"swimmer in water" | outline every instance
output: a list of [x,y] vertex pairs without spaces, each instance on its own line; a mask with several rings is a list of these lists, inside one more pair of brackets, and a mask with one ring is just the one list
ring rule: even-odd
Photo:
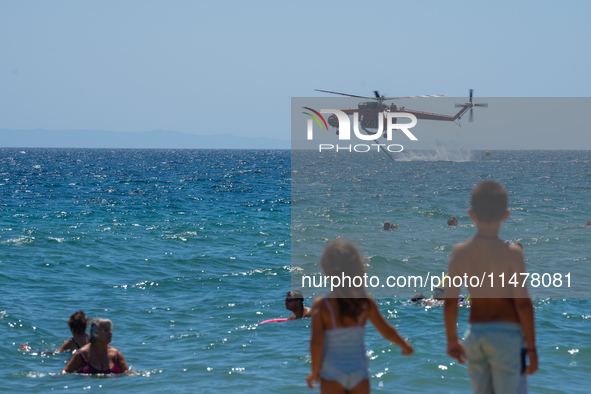
[[453,216],[451,216],[447,221],[447,225],[450,226],[456,226],[458,225],[458,221],[457,217]]
[[411,303],[420,303],[421,305],[432,306],[443,306],[445,288],[441,287],[435,287],[432,294],[431,298],[427,299],[423,295],[419,293],[411,298]]
[[384,222],[383,227],[384,230],[389,231],[391,227],[391,225],[389,221],[385,221],[387,222]]
[[72,334],[71,338],[67,339],[57,351],[60,352],[70,350],[76,350],[89,343],[90,335],[85,333],[89,322],[92,318],[86,318],[84,311],[77,311],[71,315],[69,320],[68,325]]
[[425,298],[423,294],[419,293],[417,293],[412,297],[410,301],[413,303],[415,303],[423,301]]
[[509,244],[514,244],[518,246],[523,250],[523,244],[521,242],[515,241],[516,242],[510,241],[505,241],[506,244],[511,245]]
[[[435,287],[432,295],[430,299],[425,298],[423,294],[418,293],[413,296],[410,301],[411,304],[420,304],[426,306],[443,306],[445,299],[445,287]],[[470,306],[470,301],[469,296],[467,297],[460,295],[458,299],[458,306]]]
[[76,372],[86,374],[114,374],[127,373],[129,368],[121,351],[109,345],[112,338],[112,324],[110,320],[106,319],[94,319],[91,324],[90,333],[90,343],[80,348],[72,357],[62,372],[63,373],[71,373]]
[[288,309],[294,313],[286,319],[288,320],[294,320],[309,317],[311,316],[311,308],[305,306],[303,294],[299,291],[289,291],[286,296],[285,303],[286,309]]
[[[87,344],[89,341],[89,335],[85,331],[91,318],[86,318],[84,311],[76,311],[69,317],[68,325],[72,334],[72,337],[68,339],[62,344],[60,348],[55,351],[46,351],[40,352],[46,354],[52,354],[58,352],[76,350]],[[18,350],[28,351],[32,351],[31,347],[22,343]]]

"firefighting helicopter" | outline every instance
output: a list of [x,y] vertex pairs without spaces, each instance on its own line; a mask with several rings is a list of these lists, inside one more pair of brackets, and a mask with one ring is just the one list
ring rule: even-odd
[[[351,115],[355,112],[358,112],[361,127],[368,135],[377,133],[371,133],[366,129],[379,129],[379,116],[384,112],[404,112],[413,114],[418,119],[441,121],[451,121],[455,122],[460,126],[459,120],[469,111],[469,122],[473,122],[474,118],[473,111],[474,106],[488,108],[488,103],[473,103],[473,89],[469,89],[469,101],[463,104],[455,104],[456,107],[461,108],[458,113],[452,116],[419,111],[396,106],[393,102],[389,107],[384,102],[386,101],[400,99],[408,99],[434,97],[441,97],[445,95],[431,95],[400,97],[387,97],[384,95],[380,95],[378,91],[374,91],[375,97],[367,97],[330,91],[315,89],[316,91],[333,94],[376,101],[360,102],[357,109],[342,109],[347,115]],[[337,116],[333,114],[328,119],[328,124],[337,129],[335,134],[339,134],[338,128],[339,124]],[[382,136],[386,139],[386,133]],[[393,119],[394,123],[397,120]]]

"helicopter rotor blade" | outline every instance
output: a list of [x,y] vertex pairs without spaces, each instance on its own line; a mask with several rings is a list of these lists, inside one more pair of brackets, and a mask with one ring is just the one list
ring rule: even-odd
[[369,97],[354,95],[337,92],[323,90],[315,89],[315,91],[323,92],[327,93],[340,95],[352,97],[358,98],[369,99],[376,99],[373,97]]
[[[488,107],[488,103],[473,103],[473,89],[469,89],[469,101],[464,104],[455,104],[455,107],[462,107],[470,110],[469,113],[469,122],[473,122],[474,120],[473,108],[476,107],[481,107],[486,108]],[[465,112],[461,113],[464,114]]]
[[439,95],[425,95],[415,96],[397,97],[382,97],[383,100],[405,99],[423,98],[436,97],[445,97],[445,95],[437,94]]
[[395,97],[385,97],[385,95],[380,96],[378,91],[374,91],[375,97],[371,97],[355,95],[325,90],[315,89],[315,91],[345,96],[365,99],[380,100],[384,100],[407,99],[421,98],[436,97],[444,97],[446,96],[441,94],[435,95],[423,95],[417,96]]

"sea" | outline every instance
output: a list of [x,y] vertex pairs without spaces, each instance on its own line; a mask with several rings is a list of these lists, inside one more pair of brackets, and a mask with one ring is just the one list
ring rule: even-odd
[[[443,271],[453,245],[474,235],[475,229],[466,212],[471,188],[480,180],[496,179],[507,187],[512,213],[501,232],[501,238],[523,244],[528,270],[572,275],[573,285],[585,290],[588,274],[591,228],[585,225],[591,214],[591,151],[492,151],[489,157],[482,151],[443,149],[401,153],[393,158],[378,154],[346,166],[343,152],[325,153],[282,150],[206,150],[4,149],[0,149],[0,392],[47,393],[51,392],[310,393],[304,380],[310,369],[310,319],[260,324],[263,320],[290,316],[283,302],[301,265],[316,266],[323,244],[340,234],[355,242],[366,258],[369,269],[386,272]],[[373,393],[471,393],[466,367],[447,356],[442,306],[410,304],[404,294],[369,289],[387,320],[416,348],[413,356],[404,357],[369,324],[365,338]],[[532,291],[540,369],[528,379],[529,393],[587,393],[591,369],[591,303],[585,291],[577,293],[559,289],[552,297]],[[71,336],[67,324],[70,314],[81,309],[89,316],[113,321],[113,346],[121,350],[132,369],[130,376],[90,376],[60,373],[70,358],[69,353],[48,354]],[[323,188],[325,177],[357,184],[354,196],[336,196]],[[469,307],[460,307],[458,333],[466,332]],[[383,231],[382,224],[387,220],[398,224],[399,231]],[[459,226],[450,228],[445,222],[450,215],[458,216]],[[305,292],[307,306],[320,290]],[[351,178],[345,168],[362,168]],[[33,351],[19,351],[19,344],[29,345]]]

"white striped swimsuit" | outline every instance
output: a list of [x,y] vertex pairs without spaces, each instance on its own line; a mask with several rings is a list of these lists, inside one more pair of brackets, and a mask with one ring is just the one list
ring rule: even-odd
[[341,327],[337,327],[334,313],[328,299],[324,298],[332,319],[332,328],[325,331],[323,358],[320,371],[320,376],[327,380],[334,380],[338,382],[347,390],[354,388],[363,380],[368,378],[368,361],[364,343],[365,327],[361,325],[363,321],[367,304],[364,304],[362,313],[356,326]]

